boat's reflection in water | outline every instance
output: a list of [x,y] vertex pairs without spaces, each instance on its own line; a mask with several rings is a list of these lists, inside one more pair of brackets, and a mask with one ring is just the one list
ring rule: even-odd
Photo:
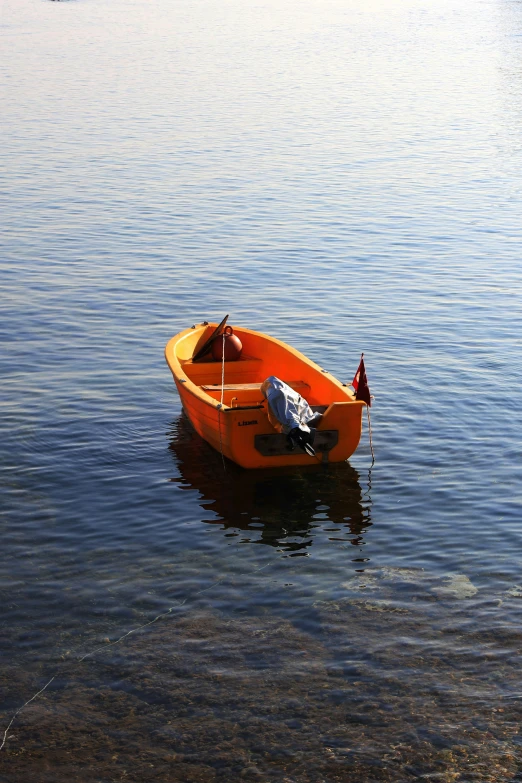
[[361,547],[364,533],[371,524],[369,486],[363,495],[357,471],[346,462],[323,466],[318,463],[308,468],[245,470],[226,460],[224,466],[222,456],[209,446],[193,429],[183,413],[171,426],[169,447],[173,454],[180,475],[171,479],[182,489],[198,491],[201,495],[200,504],[203,509],[214,512],[217,518],[202,518],[204,522],[221,526],[229,537],[240,536],[246,542],[267,544],[291,553],[304,553],[316,537]]

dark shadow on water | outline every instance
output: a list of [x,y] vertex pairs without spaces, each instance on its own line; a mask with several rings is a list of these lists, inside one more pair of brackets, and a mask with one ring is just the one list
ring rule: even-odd
[[169,446],[180,474],[170,479],[182,489],[199,491],[201,508],[216,514],[217,518],[203,520],[207,523],[220,525],[227,536],[239,536],[241,530],[248,534],[241,539],[249,543],[262,543],[297,554],[305,552],[320,531],[331,540],[361,546],[365,532],[371,524],[371,501],[367,487],[363,496],[358,472],[347,462],[306,467],[257,470],[246,470],[223,458],[195,432],[186,416],[182,414],[172,425],[169,435]]

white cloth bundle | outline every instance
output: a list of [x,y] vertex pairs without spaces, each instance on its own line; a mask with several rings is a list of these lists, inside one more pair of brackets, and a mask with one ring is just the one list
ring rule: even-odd
[[270,375],[262,384],[261,391],[268,400],[269,408],[280,425],[283,433],[287,434],[296,427],[306,432],[311,432],[307,424],[315,416],[307,401],[289,386],[278,378]]

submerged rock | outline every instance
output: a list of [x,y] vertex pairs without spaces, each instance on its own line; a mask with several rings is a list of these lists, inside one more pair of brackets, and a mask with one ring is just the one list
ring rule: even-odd
[[478,592],[478,588],[475,587],[466,575],[460,574],[453,574],[447,576],[444,584],[432,588],[432,591],[436,594],[442,597],[461,599],[473,597]]
[[381,578],[387,581],[398,582],[407,582],[416,583],[426,580],[426,575],[423,568],[394,567],[386,566],[380,569]]
[[341,587],[347,590],[354,591],[371,590],[375,590],[379,588],[379,585],[375,576],[366,573],[364,574],[357,575],[346,581],[341,583]]
[[362,599],[357,599],[350,601],[350,604],[360,609],[363,609],[367,611],[380,612],[388,612],[402,614],[409,614],[408,610],[402,607],[396,605],[389,601],[379,599],[366,601]]
[[366,569],[364,573],[358,574],[341,584],[342,587],[348,590],[374,590],[382,587],[382,583],[421,583],[425,581],[427,577],[423,569],[400,567],[392,567],[386,566],[379,568],[372,568]]
[[507,591],[505,595],[508,597],[515,598],[522,598],[522,587],[517,585],[515,585]]

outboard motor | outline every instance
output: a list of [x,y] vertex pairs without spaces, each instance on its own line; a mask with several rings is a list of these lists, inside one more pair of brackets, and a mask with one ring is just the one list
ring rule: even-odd
[[297,444],[302,449],[310,456],[316,456],[316,453],[313,447],[313,443],[315,438],[316,429],[312,428],[305,429],[301,427],[295,427],[287,434],[288,447],[292,452]]

